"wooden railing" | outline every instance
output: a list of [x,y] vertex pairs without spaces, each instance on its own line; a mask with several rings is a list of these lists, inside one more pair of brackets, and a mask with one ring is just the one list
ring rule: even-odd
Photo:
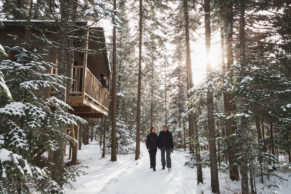
[[[73,67],[72,78],[73,78],[72,83],[72,87],[70,93],[70,97],[72,97],[76,96],[82,97],[91,102],[97,106],[107,111],[108,111],[109,103],[109,94],[106,88],[104,88],[98,80],[91,72],[87,67],[85,70],[87,72],[83,72],[85,67],[81,66],[75,66]],[[85,80],[83,79],[85,76]],[[82,82],[85,81],[84,83]]]
[[85,88],[84,93],[85,91],[85,96],[91,99],[94,103],[108,111],[109,103],[109,94],[106,88],[102,86],[100,82],[97,79],[91,72],[87,67],[86,71],[85,82]]
[[83,79],[82,80],[83,76],[83,68],[84,70],[83,66],[75,66],[73,67],[72,78],[72,86],[70,94],[70,96],[80,96],[82,95]]

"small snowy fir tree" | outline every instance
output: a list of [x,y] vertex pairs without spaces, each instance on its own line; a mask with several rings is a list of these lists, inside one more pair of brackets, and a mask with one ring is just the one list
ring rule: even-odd
[[[117,139],[117,152],[120,154],[127,154],[134,153],[135,149],[135,137],[130,134],[130,125],[129,125],[121,119],[118,116],[117,121],[118,121],[116,124],[117,129],[116,133]],[[111,127],[107,136],[109,140],[108,142],[107,140],[107,147],[108,147],[107,151],[110,152],[111,146]]]

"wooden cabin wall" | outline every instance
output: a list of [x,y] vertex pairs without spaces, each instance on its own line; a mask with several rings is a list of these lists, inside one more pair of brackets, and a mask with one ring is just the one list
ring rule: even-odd
[[[40,31],[36,30],[32,30],[29,37],[28,38],[31,48],[32,49],[37,49],[37,52],[43,55],[43,59],[42,60],[54,63],[55,65],[57,62],[57,49],[40,39],[35,37],[34,35],[39,36],[37,37],[42,37],[42,33]],[[0,31],[0,43],[4,46],[12,47],[17,46],[21,46],[25,41],[26,28],[23,26],[6,26],[8,27],[1,28]],[[48,89],[43,89],[35,92],[36,95],[42,97],[48,97],[49,93]],[[49,40],[55,40],[56,35],[47,33],[45,37]],[[10,60],[13,60],[13,55],[7,51]],[[50,71],[49,69],[47,73],[51,73],[51,69]],[[5,58],[0,58],[0,60],[4,59]],[[16,39],[14,38],[17,37]]]
[[[16,45],[21,46],[21,45],[25,40],[26,29],[22,26],[9,26],[0,29],[0,42],[3,46],[7,46],[11,47]],[[41,32],[36,30],[32,30],[29,39],[30,44],[32,48],[35,48],[39,51],[37,52],[43,54],[44,56],[43,60],[54,63],[56,63],[57,52],[57,48],[55,48],[48,44],[42,40],[35,37],[34,35],[41,37],[42,37],[42,33]],[[51,41],[56,41],[55,34],[52,34],[46,33],[46,38]],[[15,38],[9,35],[17,36],[18,37],[16,40]]]

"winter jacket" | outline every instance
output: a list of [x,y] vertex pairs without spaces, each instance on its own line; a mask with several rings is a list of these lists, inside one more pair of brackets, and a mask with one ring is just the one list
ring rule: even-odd
[[146,141],[146,145],[147,149],[156,149],[157,147],[157,142],[158,144],[157,140],[158,142],[158,137],[156,133],[151,133],[149,134],[148,135]]
[[161,131],[158,138],[158,147],[161,148],[169,148],[173,149],[173,141],[172,134],[168,131],[164,132],[166,131]]
[[103,79],[100,80],[102,86],[106,88],[108,88],[107,81]]

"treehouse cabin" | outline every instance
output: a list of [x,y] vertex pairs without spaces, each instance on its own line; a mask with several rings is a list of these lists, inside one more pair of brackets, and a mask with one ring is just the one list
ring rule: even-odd
[[[72,78],[67,89],[68,90],[67,103],[72,106],[74,110],[73,113],[84,118],[100,118],[108,115],[109,99],[109,94],[107,89],[99,82],[101,73],[109,78],[110,74],[110,68],[108,60],[103,28],[97,27],[89,27],[86,21],[76,22],[74,27],[69,26],[69,32],[67,40],[67,74]],[[44,56],[43,60],[56,64],[56,68],[51,69],[51,73],[58,74],[58,68],[63,64],[58,64],[59,46],[60,41],[59,30],[59,25],[54,21],[50,20],[46,21],[42,20],[33,20],[29,21],[21,20],[8,20],[4,21],[1,21],[5,27],[0,28],[0,43],[4,46],[19,46],[25,42],[29,42],[30,48],[33,49]],[[55,95],[54,91],[50,91],[48,95]],[[10,57],[13,58],[12,53],[9,53]]]

